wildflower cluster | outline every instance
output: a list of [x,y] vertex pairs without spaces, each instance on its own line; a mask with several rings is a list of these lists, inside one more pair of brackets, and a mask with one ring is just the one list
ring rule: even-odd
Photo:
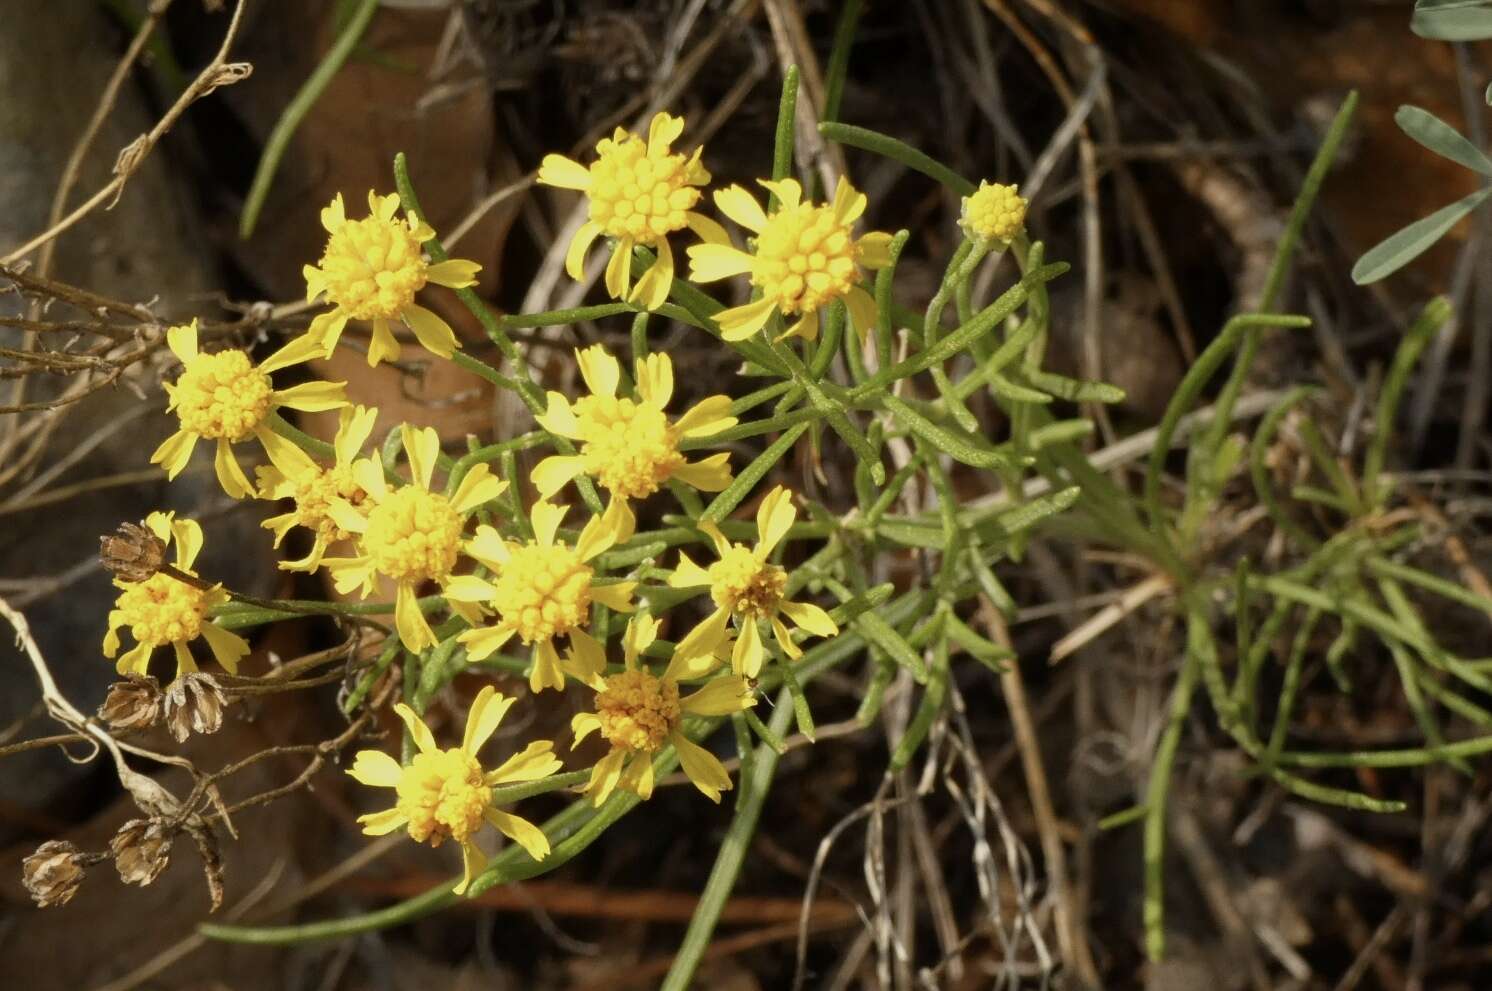
[[[698,790],[717,803],[733,780],[704,737],[723,718],[772,742],[778,736],[750,714],[765,683],[796,687],[807,645],[840,637],[842,623],[875,606],[867,596],[848,612],[850,594],[792,545],[835,535],[822,516],[800,523],[798,495],[764,478],[808,423],[748,416],[760,402],[734,400],[726,389],[679,388],[671,355],[647,349],[646,319],[669,306],[682,278],[671,241],[690,232],[688,279],[703,284],[740,276],[747,300],[693,317],[766,371],[802,377],[794,347],[810,347],[840,317],[866,342],[879,321],[867,278],[893,264],[891,235],[857,230],[868,200],[845,179],[821,203],[794,179],[761,180],[767,205],[736,184],[711,192],[701,150],[675,152],[685,121],[659,112],[643,137],[618,129],[585,165],[553,154],[543,159],[539,183],[584,194],[587,217],[567,249],[566,270],[583,280],[587,253],[599,238],[609,243],[604,285],[637,319],[629,365],[600,343],[573,351],[583,392],[523,390],[546,451],[516,478],[515,447],[504,442],[451,455],[434,428],[385,422],[378,407],[349,403],[343,384],[318,379],[318,363],[340,347],[362,346],[370,365],[399,358],[406,332],[435,358],[452,359],[461,343],[449,325],[418,300],[429,290],[473,286],[479,265],[446,257],[399,171],[400,195],[369,194],[367,216],[350,218],[340,194],[320,214],[328,237],[320,261],[304,268],[308,301],[322,306],[304,332],[257,362],[248,350],[206,347],[195,321],[165,335],[182,369],[165,388],[180,427],[153,456],[172,478],[187,468],[198,438],[215,441],[214,469],[225,493],[276,505],[264,523],[276,547],[292,545],[280,568],[323,578],[340,600],[286,604],[231,592],[194,572],[204,535],[198,523],[158,512],[104,540],[104,558],[120,590],[103,653],[118,656],[124,629],[136,642],[117,662],[128,681],[111,693],[104,719],[121,733],[164,723],[176,737],[216,730],[232,693],[198,670],[192,645],[200,638],[230,677],[251,649],[234,629],[309,611],[334,615],[383,631],[381,660],[361,672],[355,706],[377,685],[384,700],[403,685],[404,698],[392,706],[406,740],[402,762],[380,747],[357,752],[349,774],[363,785],[393,790],[393,805],[359,820],[370,836],[402,830],[418,842],[461,849],[464,893],[489,866],[481,835],[489,824],[537,861],[551,854],[551,838],[530,820],[506,809],[515,799],[573,785],[598,807],[623,792],[645,800],[674,761]],[[491,671],[525,672],[530,696],[575,687],[591,693],[566,745],[538,738],[494,765],[482,753],[518,699],[487,683],[474,692],[459,747],[441,746],[426,706],[460,672],[489,679]],[[119,861],[137,883],[149,883],[164,862],[171,837],[143,819]],[[971,237],[1013,237],[1021,222],[1008,196],[991,205],[982,190],[966,209]],[[733,443],[790,426],[794,432],[736,476]],[[331,442],[315,441],[285,419],[281,411],[336,411]],[[53,855],[33,871],[59,893],[81,876],[66,856]],[[148,672],[154,650],[171,645],[177,677],[161,686]],[[251,439],[265,453],[250,482],[235,446]],[[799,384],[820,409],[852,409],[853,401],[824,399],[826,384]],[[744,248],[700,208],[708,204],[749,236]],[[836,593],[840,619],[812,599]],[[737,507],[755,508],[755,525],[731,518]],[[286,386],[271,377],[293,369],[301,381]],[[638,532],[661,517],[666,528]]]

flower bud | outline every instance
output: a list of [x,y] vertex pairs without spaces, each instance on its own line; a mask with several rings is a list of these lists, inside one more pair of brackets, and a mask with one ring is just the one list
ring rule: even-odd
[[103,705],[98,709],[98,715],[114,732],[125,732],[150,727],[161,719],[162,697],[157,680],[150,676],[130,676],[125,680],[114,683],[110,688]]
[[125,823],[111,840],[110,846],[120,878],[126,883],[144,886],[153,882],[169,862],[172,837],[157,819],[134,819]]
[[46,908],[65,904],[72,899],[81,884],[86,866],[84,855],[70,842],[53,840],[41,844],[33,854],[23,860],[23,884],[39,907]]
[[116,534],[101,536],[100,558],[104,568],[119,579],[128,582],[139,582],[147,580],[159,571],[165,562],[166,544],[147,527],[127,522],[120,525]]
[[184,742],[191,733],[208,734],[216,732],[221,726],[223,709],[226,703],[225,697],[213,676],[200,672],[192,672],[178,678],[167,687],[164,697],[164,715],[167,727],[177,742]]

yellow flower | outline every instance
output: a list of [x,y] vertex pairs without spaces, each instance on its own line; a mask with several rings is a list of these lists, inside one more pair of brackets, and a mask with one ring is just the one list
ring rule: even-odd
[[970,238],[1008,242],[1022,230],[1027,209],[1027,201],[1020,196],[1015,185],[994,184],[981,180],[978,191],[962,199],[960,223]]
[[353,463],[373,428],[378,414],[376,409],[358,406],[342,408],[334,441],[334,465],[324,468],[293,444],[279,446],[269,451],[273,464],[257,469],[261,498],[275,500],[287,498],[294,500],[294,508],[289,512],[265,520],[261,525],[275,533],[274,546],[278,547],[292,527],[301,526],[313,531],[314,541],[311,551],[300,561],[280,561],[279,567],[286,570],[315,571],[331,544],[352,538],[352,534],[337,524],[331,513],[331,506],[339,500],[357,507],[366,495],[354,476]]
[[322,411],[345,406],[344,383],[312,381],[276,391],[269,376],[272,372],[321,356],[321,347],[303,338],[290,342],[256,366],[245,351],[229,350],[209,354],[198,351],[198,325],[195,319],[190,325],[171,327],[167,333],[168,346],[185,367],[175,383],[167,383],[168,409],[176,412],[181,427],[155,450],[150,461],[162,465],[172,480],[186,467],[199,439],[216,440],[215,470],[223,489],[235,499],[255,494],[230,445],[255,436],[267,450],[294,446],[270,430],[269,416],[280,406],[306,411]]
[[548,457],[535,468],[531,478],[541,497],[548,499],[578,474],[588,474],[620,500],[647,497],[673,477],[706,493],[723,490],[731,480],[728,453],[715,454],[699,462],[688,463],[677,447],[682,438],[712,435],[737,423],[729,414],[730,398],[721,394],[706,398],[670,425],[665,410],[674,388],[673,367],[667,354],[650,354],[636,365],[637,400],[617,397],[620,365],[601,345],[575,351],[581,374],[592,394],[571,404],[561,393],[549,392],[547,412],[535,418],[546,430],[581,442],[579,455]]
[[561,765],[550,741],[536,741],[491,771],[486,771],[476,755],[498,727],[513,700],[496,693],[492,686],[485,686],[473,701],[460,748],[439,749],[428,726],[403,702],[393,707],[408,728],[419,751],[407,767],[382,750],[359,751],[348,774],[364,785],[397,789],[395,808],[359,817],[365,834],[379,836],[404,826],[412,839],[438,846],[449,837],[462,846],[463,878],[453,889],[456,894],[463,894],[473,879],[486,868],[487,858],[473,840],[485,821],[521,845],[534,860],[542,860],[551,851],[547,837],[531,821],[492,807],[493,786],[539,780],[553,774]]
[[[359,506],[340,500],[332,503],[330,513],[337,526],[358,536],[356,557],[322,560],[331,572],[337,589],[344,594],[359,589],[364,598],[372,591],[377,575],[396,583],[395,623],[404,647],[416,653],[438,642],[417,602],[419,586],[429,581],[448,587],[460,553],[466,520],[478,507],[500,496],[508,484],[492,475],[486,464],[477,464],[464,477],[454,493],[448,496],[431,490],[430,485],[441,446],[433,428],[418,429],[404,425],[401,438],[412,475],[410,483],[391,489],[379,462],[368,457],[353,463],[353,478],[366,496]],[[480,618],[477,612],[452,601],[452,609],[472,622]]]
[[865,210],[866,197],[841,178],[831,206],[803,202],[801,185],[793,179],[758,182],[779,199],[779,209],[769,217],[747,191],[736,184],[713,194],[716,207],[729,218],[756,234],[754,255],[722,242],[690,246],[691,278],[705,283],[749,272],[751,284],[762,292],[758,299],[715,315],[726,341],[739,341],[753,336],[778,310],[786,317],[801,315],[782,336],[816,339],[819,325],[818,310],[834,300],[843,300],[852,325],[863,337],[876,321],[875,303],[869,293],[860,286],[860,267],[879,269],[890,265],[890,234],[874,231],[855,239],[852,226]]
[[675,650],[687,658],[713,653],[727,638],[727,621],[733,616],[740,631],[730,658],[734,673],[755,679],[762,666],[765,652],[758,628],[758,620],[769,620],[777,643],[790,658],[801,657],[802,651],[794,642],[782,616],[810,634],[825,637],[837,635],[838,627],[823,609],[809,603],[783,601],[788,572],[767,559],[794,522],[797,513],[787,490],[777,485],[763,500],[757,512],[758,543],[752,548],[730,542],[713,523],[699,525],[714,540],[720,559],[705,570],[680,551],[680,563],[668,581],[673,588],[708,586],[716,610],[686,635]]
[[595,766],[585,791],[599,807],[617,786],[648,799],[653,789],[652,756],[666,744],[673,744],[685,773],[701,792],[717,803],[721,792],[731,789],[731,779],[718,759],[679,730],[684,715],[718,716],[740,711],[756,704],[747,680],[734,675],[715,678],[689,695],[681,697],[679,682],[704,677],[717,665],[714,656],[687,658],[677,651],[662,676],[654,675],[637,661],[657,637],[658,621],[640,614],[629,622],[623,637],[625,671],[604,677],[604,656],[581,657],[572,649],[570,660],[573,667],[592,672],[585,680],[597,692],[595,713],[579,713],[572,719],[573,747],[597,730],[612,748]]
[[541,500],[530,510],[535,539],[525,543],[507,542],[491,526],[481,526],[466,548],[468,554],[497,574],[492,581],[472,575],[456,576],[444,589],[449,601],[490,606],[499,616],[495,625],[470,629],[459,636],[473,662],[489,657],[515,635],[533,650],[530,687],[536,693],[547,687],[563,688],[565,675],[554,640],[565,635],[585,657],[595,657],[600,648],[583,628],[589,623],[591,602],[599,602],[619,612],[631,612],[635,581],[596,584],[594,567],[587,563],[630,534],[625,515],[618,500],[586,524],[573,547],[555,539],[566,508]]
[[[666,236],[687,226],[707,241],[725,242],[728,238],[720,225],[693,211],[710,176],[700,162],[701,148],[688,158],[670,149],[684,129],[684,119],[660,112],[653,117],[646,140],[620,128],[596,145],[597,159],[588,168],[562,155],[547,154],[540,165],[538,183],[585,192],[590,216],[576,233],[567,251],[566,270],[574,280],[583,278],[585,256],[593,241],[602,234],[618,240],[605,272],[605,285],[614,298],[630,300],[652,311],[663,304],[668,296],[676,265]],[[633,248],[639,244],[655,249],[657,262],[629,289]]]
[[[230,673],[237,671],[238,661],[248,653],[249,645],[240,637],[207,620],[208,609],[229,600],[228,594],[219,586],[203,589],[160,571],[142,582],[114,581],[121,592],[108,618],[109,628],[103,642],[103,656],[113,659],[120,649],[119,629],[127,626],[138,644],[119,658],[116,669],[120,675],[146,675],[152,650],[169,643],[174,649],[177,665],[177,676],[198,670],[187,644],[203,636],[216,659]],[[202,547],[203,537],[199,524],[192,520],[176,520],[173,513],[153,512],[144,523],[158,539],[176,545],[175,568],[188,575],[195,576],[192,566]]]
[[977,240],[1003,240],[1007,242],[1021,232],[1021,228],[1025,223],[1025,198],[1012,186],[979,180],[979,190],[959,201],[959,227],[964,228],[964,233]]
[[471,287],[481,266],[473,261],[453,259],[431,265],[422,254],[421,245],[436,236],[430,227],[412,218],[396,220],[400,203],[397,195],[380,196],[370,190],[368,197],[370,215],[358,221],[348,220],[340,193],[321,212],[321,223],[330,234],[319,266],[304,265],[308,302],[324,297],[334,308],[315,317],[308,330],[307,338],[324,344],[328,353],[335,347],[349,320],[372,321],[373,332],[366,357],[370,366],[400,357],[401,349],[392,332],[390,321],[403,322],[428,351],[447,359],[460,344],[448,323],[435,313],[413,302],[416,293],[428,283],[454,288]]

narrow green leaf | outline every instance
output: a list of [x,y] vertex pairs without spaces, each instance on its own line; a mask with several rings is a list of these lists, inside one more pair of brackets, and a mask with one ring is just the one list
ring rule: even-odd
[[1032,386],[1057,398],[1072,402],[1095,402],[1109,404],[1121,402],[1127,397],[1123,389],[1107,383],[1076,380],[1049,372],[1039,370],[1027,373],[1028,380]]
[[791,448],[808,428],[804,422],[789,429],[740,472],[729,486],[717,495],[700,518],[700,522],[719,522],[731,513],[754,487]]
[[1456,129],[1433,114],[1421,108],[1403,104],[1396,113],[1395,121],[1407,135],[1431,151],[1484,176],[1492,177],[1492,161]]
[[835,122],[824,122],[819,125],[820,133],[831,140],[880,154],[899,162],[943,184],[960,196],[971,196],[978,187],[947,166],[904,142],[873,130]]
[[987,469],[1015,467],[1014,459],[991,448],[985,447],[971,435],[960,435],[949,429],[939,426],[911,408],[908,404],[889,393],[882,398],[886,409],[903,428],[925,440],[942,453],[970,466]]
[[880,649],[895,662],[911,671],[916,681],[924,684],[929,676],[922,657],[907,644],[906,640],[877,613],[868,612],[859,616],[854,622],[854,629],[865,638],[867,642]]
[[1361,285],[1373,283],[1396,271],[1430,248],[1454,226],[1492,194],[1492,186],[1476,191],[1422,219],[1410,224],[1381,242],[1362,256],[1354,266],[1351,274],[1354,282]]

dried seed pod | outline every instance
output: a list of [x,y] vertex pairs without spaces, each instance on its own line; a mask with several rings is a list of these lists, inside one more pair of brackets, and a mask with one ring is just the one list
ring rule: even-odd
[[33,854],[23,860],[23,884],[39,907],[46,908],[65,904],[72,899],[81,884],[87,864],[86,856],[72,842],[52,840],[41,844]]
[[172,837],[158,819],[134,819],[125,823],[111,840],[110,846],[120,878],[126,883],[144,886],[153,882],[169,862]]
[[226,698],[212,675],[200,672],[192,672],[178,678],[167,687],[164,697],[164,715],[167,727],[178,742],[184,742],[191,733],[210,734],[220,729]]
[[111,686],[104,702],[98,711],[98,715],[114,732],[126,732],[152,726],[161,719],[163,699],[157,680],[150,676],[130,676],[126,680],[117,682]]
[[105,569],[119,579],[128,582],[140,582],[148,579],[157,573],[165,562],[166,552],[166,543],[146,527],[133,523],[127,522],[120,525],[116,534],[101,536],[100,559]]

